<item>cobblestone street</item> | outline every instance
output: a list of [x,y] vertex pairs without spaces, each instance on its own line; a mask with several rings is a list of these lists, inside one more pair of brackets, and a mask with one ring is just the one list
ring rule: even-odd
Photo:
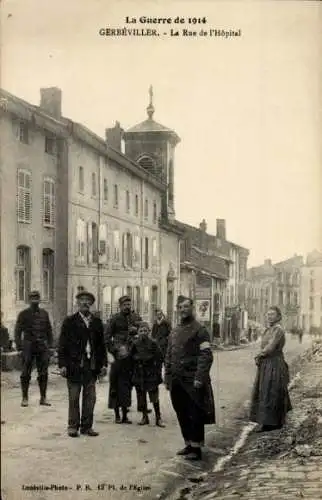
[[[97,497],[123,499],[133,498],[137,495],[147,498],[153,498],[190,474],[197,474],[200,466],[185,464],[173,456],[182,443],[175,417],[165,390],[161,387],[161,404],[167,429],[158,429],[152,425],[144,428],[136,426],[139,416],[135,410],[135,399],[133,403],[131,415],[133,426],[114,426],[112,412],[106,410],[108,383],[97,384],[96,429],[101,433],[98,438],[83,437],[75,440],[66,437],[66,425],[67,407],[65,383],[58,375],[52,375],[48,394],[53,404],[51,408],[38,408],[38,388],[35,381],[32,386],[30,406],[24,409],[20,408],[20,394],[18,374],[4,373],[2,384],[2,418],[7,422],[2,427],[2,500],[18,500],[22,499],[45,500],[55,498],[90,500]],[[212,375],[215,384],[218,425],[209,427],[207,439],[210,445],[205,454],[205,468],[218,457],[226,453],[243,423],[234,419],[248,397],[254,374],[253,358],[257,346],[251,346],[240,350],[216,352]],[[34,491],[22,490],[23,485],[53,485],[71,488],[66,491]],[[291,360],[307,347],[307,341],[301,345],[290,337],[288,348],[288,356]],[[98,490],[99,484],[104,489]]]

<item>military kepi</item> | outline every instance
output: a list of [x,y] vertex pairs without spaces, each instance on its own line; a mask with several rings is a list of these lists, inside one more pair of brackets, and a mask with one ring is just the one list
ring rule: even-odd
[[181,295],[179,295],[177,299],[177,306],[178,306],[182,303],[188,300],[189,301],[193,300],[189,297]]
[[122,296],[119,300],[119,305],[121,305],[126,302],[130,301],[131,303],[131,297],[127,295]]
[[76,295],[76,300],[78,300],[83,297],[86,297],[90,299],[92,305],[95,301],[95,296],[91,293],[87,291],[84,290],[80,292]]
[[30,300],[35,299],[40,299],[40,292],[36,290],[34,290],[29,293],[29,298]]

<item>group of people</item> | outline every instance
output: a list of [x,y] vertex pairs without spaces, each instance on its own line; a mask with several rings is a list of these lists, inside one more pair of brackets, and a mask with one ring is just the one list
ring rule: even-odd
[[[154,410],[156,427],[165,428],[161,415],[159,387],[163,382],[167,390],[181,430],[185,446],[177,453],[189,460],[201,460],[205,437],[205,425],[216,423],[214,398],[210,375],[213,358],[209,334],[206,328],[195,319],[193,302],[189,297],[179,296],[177,302],[179,324],[173,328],[159,310],[152,330],[132,308],[131,298],[125,295],[119,299],[120,311],[111,318],[106,329],[100,318],[90,312],[96,298],[85,290],[77,295],[78,311],[65,319],[62,325],[58,349],[58,362],[60,374],[67,379],[68,397],[68,436],[78,437],[79,433],[89,436],[98,436],[93,427],[93,418],[96,399],[96,381],[107,374],[108,352],[113,358],[110,370],[108,407],[114,410],[116,424],[131,424],[128,413],[132,403],[132,390],[135,386],[137,398],[137,409],[142,415],[139,425],[149,425],[148,395]],[[287,387],[289,379],[288,367],[283,355],[285,335],[281,325],[281,314],[278,308],[268,310],[268,326],[262,339],[261,350],[255,359],[257,371],[252,397],[250,419],[258,423],[260,432],[278,429],[284,424],[286,414],[292,408]],[[46,396],[50,350],[53,343],[53,336],[48,314],[45,310],[39,307],[40,297],[39,292],[31,292],[30,297],[30,307],[19,314],[15,332],[16,347],[22,352],[23,363],[21,377],[22,407],[28,406],[28,392],[33,360],[36,360],[40,393],[40,405],[50,406]],[[80,397],[82,392],[82,404],[80,410]]]

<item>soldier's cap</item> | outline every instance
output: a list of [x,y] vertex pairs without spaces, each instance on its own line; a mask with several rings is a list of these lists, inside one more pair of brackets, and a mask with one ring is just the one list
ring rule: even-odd
[[119,305],[121,305],[126,302],[131,302],[131,297],[127,295],[123,295],[125,296],[120,297],[119,301]]
[[29,297],[30,301],[32,299],[40,299],[40,292],[36,290],[34,290],[29,293]]
[[193,302],[191,298],[186,296],[180,295],[179,295],[177,299],[177,306],[178,306],[182,303],[186,301],[188,301],[192,304]]
[[91,293],[87,291],[84,290],[80,292],[76,295],[76,300],[78,300],[83,297],[86,297],[90,299],[92,305],[95,301],[95,296]]

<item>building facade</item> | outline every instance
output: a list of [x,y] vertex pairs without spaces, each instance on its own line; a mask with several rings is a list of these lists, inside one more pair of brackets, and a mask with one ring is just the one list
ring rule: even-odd
[[275,305],[280,308],[283,316],[283,323],[286,329],[290,330],[300,327],[300,289],[301,283],[300,279],[303,262],[303,257],[294,255],[296,256],[278,263],[272,264],[271,260],[266,260],[264,265],[249,269],[248,274],[246,288],[246,298],[249,317],[256,322],[264,325],[267,311],[269,307]]
[[55,298],[58,292],[55,280],[55,264],[58,244],[57,235],[56,205],[57,193],[59,189],[59,171],[65,168],[63,155],[60,154],[65,142],[65,129],[58,121],[44,113],[39,109],[5,91],[1,91],[1,143],[0,156],[1,178],[1,308],[4,322],[12,333],[17,315],[27,305],[30,289],[41,290],[43,305],[48,311],[52,321],[56,321]]
[[300,325],[305,333],[322,334],[322,252],[315,251],[308,254],[305,264],[301,269],[301,282],[300,303],[301,307],[300,318]]
[[[153,321],[156,308],[160,307],[174,320],[176,298],[179,289],[180,269],[179,249],[180,231],[169,221],[174,212],[172,198],[165,183],[171,174],[174,144],[179,140],[175,133],[154,130],[160,126],[151,118],[152,99],[148,111],[148,122],[153,130],[154,146],[161,144],[154,156],[162,163],[162,170],[151,169],[147,161],[150,131],[144,139],[140,131],[138,142],[135,134],[126,135],[117,123],[115,127],[106,130],[106,138],[102,139],[85,127],[61,116],[62,94],[59,88],[41,89],[41,106],[34,106],[4,92],[2,96],[2,114],[4,118],[1,131],[5,147],[1,147],[1,179],[2,183],[1,216],[2,253],[1,258],[1,290],[3,319],[12,332],[17,313],[26,306],[29,290],[35,288],[41,290],[43,306],[49,311],[57,336],[63,317],[75,310],[75,296],[82,288],[92,292],[96,298],[96,309],[105,321],[118,310],[118,298],[125,293],[132,297],[134,307],[146,321]],[[141,144],[140,163],[123,154],[123,140],[128,151]]]

